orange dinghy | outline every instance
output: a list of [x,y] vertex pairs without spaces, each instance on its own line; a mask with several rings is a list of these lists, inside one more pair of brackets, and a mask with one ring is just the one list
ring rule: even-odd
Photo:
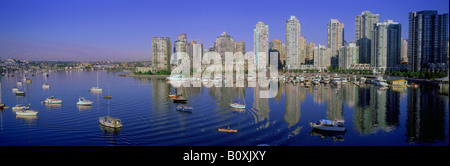
[[218,131],[221,132],[228,132],[228,133],[232,132],[237,133],[237,129],[229,129],[231,128],[226,129],[222,128],[218,128]]

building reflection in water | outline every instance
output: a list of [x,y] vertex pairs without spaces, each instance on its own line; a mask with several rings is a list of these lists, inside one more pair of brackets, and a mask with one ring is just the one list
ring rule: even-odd
[[406,141],[411,144],[414,143],[432,143],[436,140],[442,140],[447,138],[445,132],[449,130],[444,126],[448,125],[448,121],[446,124],[445,117],[449,117],[448,116],[445,110],[449,111],[448,110],[449,100],[448,96],[442,95],[438,95],[438,89],[422,86],[417,89],[409,89],[407,97],[407,114],[406,127],[407,129],[405,134],[406,136]]
[[[331,119],[340,119],[348,121],[347,129],[356,131],[362,135],[370,135],[379,132],[391,132],[396,130],[401,127],[400,116],[401,112],[406,113],[406,125],[405,123],[406,131],[405,136],[406,142],[415,143],[425,143],[446,138],[447,123],[445,118],[448,113],[444,110],[448,109],[448,96],[439,95],[438,90],[433,87],[429,88],[423,87],[416,89],[409,88],[400,90],[396,89],[382,88],[371,85],[367,85],[363,87],[359,87],[350,83],[338,86],[324,84],[317,86],[306,87],[290,83],[280,83],[277,96],[272,99],[262,98],[259,97],[261,90],[267,90],[267,88],[261,88],[257,86],[253,88],[221,87],[210,87],[212,88],[199,87],[177,88],[177,91],[181,93],[190,100],[193,96],[201,95],[204,90],[208,90],[208,95],[215,101],[218,108],[223,111],[229,111],[229,104],[237,100],[244,101],[247,107],[244,111],[252,116],[252,124],[258,124],[255,129],[259,130],[267,128],[277,123],[275,119],[270,123],[270,111],[284,111],[283,120],[287,125],[289,137],[297,136],[304,125],[299,125],[301,114],[301,105],[309,95],[310,93],[314,103],[320,105],[326,103],[326,118]],[[153,97],[153,102],[161,102],[161,98],[167,103],[167,94],[175,88],[163,81],[151,80]],[[280,104],[285,106],[285,110],[279,109],[270,110],[271,99],[276,105]],[[332,135],[333,140],[338,141],[343,141],[343,135]],[[352,116],[345,119],[344,114],[347,110],[352,111]],[[309,134],[325,136],[324,134],[316,132],[312,132]],[[246,91],[252,94],[245,101]],[[164,110],[164,108],[152,109],[155,110]],[[154,104],[160,108],[162,104]],[[298,126],[293,129],[292,126]],[[168,103],[165,107],[169,107]]]

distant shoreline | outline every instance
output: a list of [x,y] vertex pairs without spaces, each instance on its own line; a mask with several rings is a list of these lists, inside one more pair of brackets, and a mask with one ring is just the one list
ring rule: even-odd
[[128,77],[143,78],[165,78],[171,76],[169,75],[137,75],[133,73],[127,73],[125,74],[119,74],[119,76],[124,77]]

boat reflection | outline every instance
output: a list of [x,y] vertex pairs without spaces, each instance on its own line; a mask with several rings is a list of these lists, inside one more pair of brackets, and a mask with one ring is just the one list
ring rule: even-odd
[[77,105],[78,110],[80,111],[91,110],[92,108],[92,106],[90,105],[86,106],[88,105]]
[[337,141],[343,142],[344,140],[344,136],[346,132],[344,131],[327,131],[315,129],[312,129],[312,130],[309,134],[313,136],[319,136],[322,141],[324,141],[332,139],[334,143],[335,142],[339,142]]

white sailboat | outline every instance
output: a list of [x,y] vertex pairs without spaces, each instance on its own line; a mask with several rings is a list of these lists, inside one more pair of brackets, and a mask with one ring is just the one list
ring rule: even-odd
[[99,88],[99,84],[98,80],[99,82],[98,75],[98,70],[97,72],[97,86],[96,87],[92,87],[89,91],[94,92],[102,92],[102,88]]
[[244,103],[244,104],[240,104],[239,102],[234,102],[230,104],[230,107],[238,109],[245,109],[246,105],[245,105],[245,96],[243,97]]

